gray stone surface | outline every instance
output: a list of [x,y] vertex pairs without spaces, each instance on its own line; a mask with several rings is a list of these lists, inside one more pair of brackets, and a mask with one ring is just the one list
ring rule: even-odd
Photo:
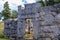
[[50,14],[46,14],[39,17],[43,19],[40,19],[43,21],[39,22],[42,24],[39,25],[49,25],[53,24],[55,18]]
[[4,34],[7,36],[17,36],[17,19],[8,19],[3,22],[5,22],[4,25],[5,25],[4,30]]
[[57,21],[59,24],[60,22],[60,12],[57,16],[56,14],[55,21]]
[[[52,6],[47,6],[43,7],[39,6],[41,4],[35,3],[31,4],[25,4],[25,9],[21,9],[21,6],[18,6],[18,17],[17,18],[19,19],[15,20],[17,19],[8,19],[4,21],[5,27],[4,32],[5,36],[17,36],[17,40],[18,40],[19,36],[20,38],[24,38],[25,32],[25,28],[26,24],[25,26],[26,21],[25,20],[29,18],[30,18],[34,21],[31,22],[33,22],[34,34],[34,38],[40,40],[58,40],[59,37],[60,39],[59,35],[60,37],[60,4],[56,4]],[[20,39],[19,38],[19,40],[20,40]]]

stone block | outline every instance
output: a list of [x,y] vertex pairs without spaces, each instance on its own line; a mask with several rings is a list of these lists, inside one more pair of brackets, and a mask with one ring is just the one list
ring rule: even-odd
[[55,21],[59,23],[60,23],[60,14],[59,14],[55,16]]
[[40,25],[49,25],[53,24],[55,18],[50,14],[46,14],[46,15],[40,17],[43,19],[40,19],[44,21],[40,21]]

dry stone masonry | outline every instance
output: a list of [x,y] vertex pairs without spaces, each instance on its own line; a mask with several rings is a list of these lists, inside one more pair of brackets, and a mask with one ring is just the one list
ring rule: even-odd
[[15,39],[13,40],[25,40],[25,36],[24,38],[25,32],[25,28],[26,24],[25,26],[26,22],[26,19],[32,19],[33,26],[34,32],[34,36],[32,37],[36,40],[60,40],[60,4],[57,4],[50,6],[41,7],[39,3],[35,3],[31,4],[25,4],[25,8],[23,9],[21,9],[21,6],[18,6],[18,15],[17,19],[8,19],[4,21],[5,23],[4,22],[5,26],[4,32],[5,36],[9,36],[10,37]]
[[5,27],[4,32],[5,36],[10,37],[10,36],[13,37],[17,37],[17,19],[9,19],[4,21],[4,27],[5,25],[4,29]]

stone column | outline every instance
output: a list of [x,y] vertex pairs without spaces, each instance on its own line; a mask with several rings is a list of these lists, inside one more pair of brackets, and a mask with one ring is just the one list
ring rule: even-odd
[[24,38],[25,30],[25,20],[24,19],[20,19],[19,21],[18,19],[18,23],[17,34],[17,39],[20,38]]
[[33,20],[33,26],[34,34],[34,38],[37,39],[38,35],[38,23],[34,18]]

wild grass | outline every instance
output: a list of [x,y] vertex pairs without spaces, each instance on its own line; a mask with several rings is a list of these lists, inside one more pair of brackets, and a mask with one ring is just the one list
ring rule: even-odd
[[9,40],[5,38],[4,37],[4,22],[0,22],[0,40]]

